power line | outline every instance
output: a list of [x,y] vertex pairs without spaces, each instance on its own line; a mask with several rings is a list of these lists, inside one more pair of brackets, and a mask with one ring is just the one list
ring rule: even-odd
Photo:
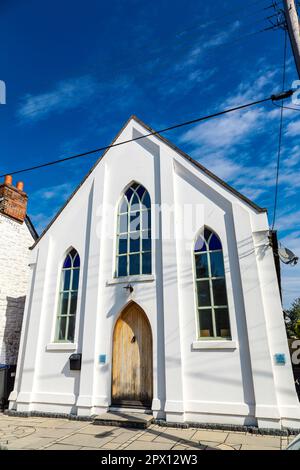
[[85,156],[100,152],[101,151],[105,151],[109,149],[152,136],[158,135],[175,129],[194,124],[213,118],[260,104],[270,101],[275,101],[282,100],[289,97],[293,94],[293,89],[279,94],[271,95],[270,97],[251,102],[204,116],[167,127],[156,131],[152,131],[146,134],[130,139],[105,146],[68,157],[25,168],[13,171],[9,171],[1,175],[0,178],[2,178],[8,174],[12,175],[31,171],[61,163]]
[[[272,230],[273,232],[275,224],[277,208],[278,198],[279,175],[280,169],[280,161],[282,144],[283,124],[283,99],[281,103],[280,118],[278,145],[277,159],[276,172],[275,193],[274,200],[274,206],[273,215]],[[284,38],[284,44],[283,65],[282,88],[282,93],[285,89],[286,69],[287,45],[287,32],[285,29]]]
[[272,103],[276,106],[280,108],[291,110],[295,111],[300,112],[300,108],[296,108],[288,106],[279,105],[275,103]]

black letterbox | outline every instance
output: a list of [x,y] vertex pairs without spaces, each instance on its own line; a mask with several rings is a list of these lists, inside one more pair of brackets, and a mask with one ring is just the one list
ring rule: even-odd
[[74,353],[76,354],[72,354],[69,359],[70,365],[70,370],[81,370],[81,358],[82,354],[80,353]]

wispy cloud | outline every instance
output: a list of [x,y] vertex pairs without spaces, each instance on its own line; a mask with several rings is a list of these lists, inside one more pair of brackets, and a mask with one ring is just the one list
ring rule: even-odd
[[[70,195],[74,189],[75,183],[69,182],[52,186],[44,187],[39,190],[32,193],[29,200],[29,213],[32,220],[39,234],[51,220],[60,208]],[[49,213],[49,206],[51,203],[51,213]]]
[[295,137],[300,135],[300,120],[295,120],[297,121],[293,121],[288,124],[286,132],[286,135],[290,137]]
[[59,82],[51,91],[35,95],[29,94],[23,97],[21,104],[17,112],[18,118],[23,121],[27,120],[37,120],[45,118],[50,114],[54,112],[59,113],[69,109],[74,109],[92,97],[96,93],[98,86],[96,81],[91,76],[85,76],[77,78],[71,79]]

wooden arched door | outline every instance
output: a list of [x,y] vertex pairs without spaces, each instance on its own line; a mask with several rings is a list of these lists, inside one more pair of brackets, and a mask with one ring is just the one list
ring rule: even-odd
[[152,362],[152,336],[150,324],[143,310],[136,303],[130,303],[124,310],[117,321],[114,329],[113,340],[112,386],[112,404],[122,406],[138,406],[151,407],[152,397],[152,379],[153,375]]

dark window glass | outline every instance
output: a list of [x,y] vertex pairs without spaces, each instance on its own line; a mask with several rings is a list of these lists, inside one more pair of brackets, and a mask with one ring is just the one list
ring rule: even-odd
[[225,338],[229,338],[230,336],[230,331],[229,318],[228,309],[226,308],[216,308],[215,311],[216,324],[217,336]]
[[218,252],[214,252],[210,253],[211,271],[212,278],[213,277],[224,277],[224,270],[223,255],[222,251],[216,251]]
[[118,276],[127,276],[127,256],[121,256],[119,257],[118,258]]
[[70,287],[70,284],[71,270],[69,269],[63,271],[63,285],[62,290],[64,291],[68,291]]
[[73,315],[69,317],[68,324],[68,335],[67,337],[68,341],[72,341],[74,340],[75,326],[75,315]]
[[196,278],[207,278],[209,277],[208,264],[207,254],[205,253],[201,254],[199,254],[195,255],[196,269]]
[[194,249],[197,296],[197,301],[199,317],[199,336],[203,337],[207,336],[212,337],[230,338],[230,329],[228,308],[223,255],[221,242],[217,235],[207,228],[204,229],[203,237],[200,235],[196,241]]
[[127,234],[125,235],[120,235],[119,240],[119,254],[126,254],[127,252]]
[[194,251],[198,252],[203,252],[207,251],[206,243],[205,242],[202,237],[198,237],[198,238],[195,244],[195,248]]
[[143,186],[139,186],[137,190],[137,193],[140,199],[142,199],[143,195],[145,191],[145,188]]
[[63,265],[63,268],[71,268],[72,261],[70,255],[66,255],[68,256],[66,257]]
[[213,234],[210,239],[209,244],[209,249],[212,250],[221,250],[222,248],[221,243],[218,237],[214,234]]
[[[130,239],[130,253],[139,252],[140,252],[140,238],[135,237],[135,234],[131,234],[133,235]],[[138,234],[139,236],[139,233]]]
[[70,295],[70,306],[69,315],[74,315],[76,314],[77,298],[77,292],[72,292]]
[[130,255],[129,260],[130,258],[130,275],[135,275],[140,274],[140,255],[138,254],[136,255]]
[[68,311],[68,304],[69,294],[67,293],[62,293],[61,296],[61,300],[60,315],[67,315]]
[[200,307],[209,306],[211,305],[210,292],[209,281],[197,281],[198,301],[198,306]]
[[132,199],[131,204],[133,210],[137,210],[139,207],[139,199],[137,195],[135,194],[134,194]]
[[197,312],[199,312],[199,316],[200,336],[203,337],[212,337],[213,335],[212,309],[201,309]]
[[73,266],[74,267],[75,267],[79,268],[80,266],[80,258],[78,254],[77,254],[74,259]]
[[59,324],[58,339],[61,340],[65,340],[66,332],[66,325],[67,317],[65,316],[59,318]]
[[[151,271],[151,256],[149,261],[145,257],[145,265],[143,268],[142,254],[145,250],[151,252],[151,214],[150,210],[141,210],[144,200],[144,206],[150,207],[150,196],[144,187],[134,182],[127,190],[125,194],[126,200],[121,199],[118,211],[118,223],[117,262],[117,276],[124,276],[140,274]],[[149,235],[149,239],[145,238]],[[142,230],[142,225],[145,228]],[[127,199],[129,203],[127,206]]]
[[[75,318],[77,303],[77,295],[79,282],[80,266],[80,258],[76,250],[73,247],[66,257],[63,265],[64,267],[61,274],[61,284],[59,308],[57,320],[57,334],[56,339],[60,341],[68,341],[71,339],[73,342],[75,323]],[[73,315],[73,319],[69,322],[70,315]]]
[[224,279],[218,279],[212,281],[213,288],[214,304],[215,305],[219,306],[223,305],[227,305],[227,301],[226,288]]
[[151,253],[149,252],[147,253],[143,253],[142,256],[142,273],[145,274],[151,274]]
[[142,233],[143,238],[142,243],[142,250],[145,251],[150,251],[151,249],[151,240],[150,233],[147,231]]
[[133,193],[133,190],[130,188],[126,191],[125,196],[126,196],[128,201],[130,201],[131,197]]
[[73,272],[72,286],[72,290],[78,291],[76,290],[78,290],[79,278],[79,269],[74,269]]
[[142,198],[142,203],[144,207],[150,209],[151,205],[150,197],[148,192],[147,191],[144,195],[143,200]]
[[211,233],[211,231],[209,229],[205,228],[204,233],[204,238],[208,243]]

